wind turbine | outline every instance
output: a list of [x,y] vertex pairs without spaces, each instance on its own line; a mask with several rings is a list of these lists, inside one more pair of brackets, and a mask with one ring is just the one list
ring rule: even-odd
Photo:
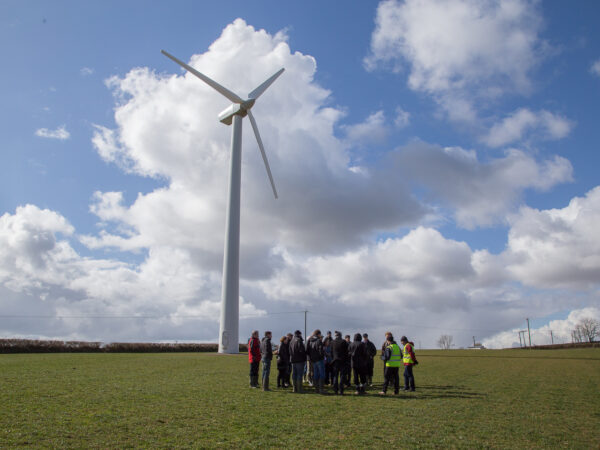
[[229,187],[223,267],[223,275],[219,340],[219,353],[239,353],[239,262],[241,177],[242,119],[247,115],[250,120],[266,169],[275,199],[278,197],[268,161],[255,119],[250,110],[254,106],[255,102],[280,75],[285,70],[282,68],[251,92],[245,100],[216,82],[165,51],[161,50],[163,54],[203,81],[234,103],[220,113],[218,117],[221,122],[227,125],[233,124],[231,144],[231,153]]

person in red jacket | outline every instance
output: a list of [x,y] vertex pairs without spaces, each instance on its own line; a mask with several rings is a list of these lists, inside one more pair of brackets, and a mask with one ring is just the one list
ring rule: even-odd
[[252,335],[248,342],[248,354],[250,366],[250,388],[258,388],[258,376],[259,364],[261,360],[261,353],[259,337],[259,330],[252,331]]

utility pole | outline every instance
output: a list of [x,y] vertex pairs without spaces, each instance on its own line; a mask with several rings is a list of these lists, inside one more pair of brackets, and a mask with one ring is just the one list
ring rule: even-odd
[[530,329],[529,318],[526,319],[528,328],[529,344],[529,348],[531,348],[531,338]]
[[522,345],[523,347],[527,347],[526,342],[525,336],[524,335],[527,330],[521,330],[519,331],[520,343],[521,341],[521,335],[522,337]]
[[553,338],[553,334],[552,330],[550,330],[551,340],[552,346],[554,343]]
[[304,313],[304,338],[306,341],[307,337],[307,316],[308,310],[305,310]]
[[520,348],[522,348],[521,336],[521,332],[520,331],[518,332],[520,344]]

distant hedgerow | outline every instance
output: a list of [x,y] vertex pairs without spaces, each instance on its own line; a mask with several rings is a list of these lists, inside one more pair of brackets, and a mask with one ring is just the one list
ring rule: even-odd
[[[217,352],[218,348],[218,344],[214,343],[111,343],[76,341],[44,340],[10,339],[0,339],[0,353],[99,353],[103,352],[120,353],[149,353],[172,352]],[[248,347],[244,344],[240,344],[240,352],[246,352]]]

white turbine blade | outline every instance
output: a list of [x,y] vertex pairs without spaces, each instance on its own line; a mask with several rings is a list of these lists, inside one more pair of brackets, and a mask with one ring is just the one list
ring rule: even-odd
[[265,151],[263,145],[258,129],[256,122],[250,110],[247,111],[247,112],[258,143],[259,148],[265,165],[266,169],[272,188],[275,197],[277,200],[278,196],[275,186],[270,168]]
[[286,69],[282,68],[250,93],[248,96],[251,99],[257,99],[283,72]]
[[185,63],[181,61],[167,52],[161,49],[161,53],[162,53],[169,58],[203,81],[217,91],[234,103],[238,103],[240,104],[245,101],[229,90]]

